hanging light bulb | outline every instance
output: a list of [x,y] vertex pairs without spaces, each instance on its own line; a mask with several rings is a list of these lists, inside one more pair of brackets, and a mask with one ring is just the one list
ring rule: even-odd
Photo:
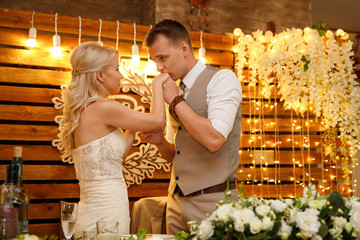
[[31,48],[35,47],[36,45],[36,37],[37,31],[34,27],[33,22],[34,24],[34,17],[35,11],[33,11],[31,25],[32,25],[30,29],[29,30],[29,36],[27,42],[27,46]]
[[[157,73],[158,73],[156,64],[152,59],[151,61],[150,57],[148,52],[148,62],[146,63],[146,67],[145,71],[147,75],[157,75]],[[152,27],[152,25],[150,25],[150,30]]]
[[204,64],[206,63],[205,54],[205,48],[203,48],[203,44],[202,39],[203,32],[201,30],[200,35],[200,40],[201,46],[199,50],[199,60]]
[[134,67],[136,67],[139,63],[140,62],[139,49],[136,43],[136,25],[134,22],[134,44],[132,46],[132,52],[131,65]]
[[55,33],[53,37],[53,44],[52,53],[55,57],[59,57],[62,56],[62,51],[60,41],[60,37],[57,33],[57,12],[55,15]]
[[146,73],[149,75],[155,75],[157,74],[157,70],[156,63],[154,61],[149,58],[148,57],[148,61],[146,65]]

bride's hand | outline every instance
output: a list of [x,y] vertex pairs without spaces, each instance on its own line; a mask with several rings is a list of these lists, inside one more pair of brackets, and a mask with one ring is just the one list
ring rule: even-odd
[[160,73],[159,75],[155,77],[153,81],[152,80],[153,85],[157,84],[161,84],[161,85],[167,81],[169,78],[170,80],[170,76],[166,73]]
[[140,135],[143,140],[147,142],[152,144],[157,145],[161,144],[161,143],[163,139],[163,130],[161,129],[157,129],[155,130],[141,133]]

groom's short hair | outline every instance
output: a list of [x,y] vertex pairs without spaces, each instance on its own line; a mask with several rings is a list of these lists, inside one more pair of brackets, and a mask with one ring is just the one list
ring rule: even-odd
[[174,20],[168,19],[166,19],[161,21],[155,25],[149,30],[145,39],[144,44],[147,47],[151,47],[152,45],[156,40],[159,35],[163,35],[168,38],[173,45],[174,47],[178,47],[179,45],[182,41],[186,41],[189,45],[190,49],[192,49],[192,47],[190,35],[186,27],[179,22]]

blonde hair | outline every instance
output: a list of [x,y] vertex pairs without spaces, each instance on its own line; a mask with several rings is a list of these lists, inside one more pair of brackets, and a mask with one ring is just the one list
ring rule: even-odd
[[61,150],[63,154],[63,158],[67,158],[71,157],[72,151],[74,148],[74,131],[78,126],[81,112],[91,103],[104,98],[108,93],[101,83],[97,79],[96,72],[101,70],[109,64],[113,57],[118,55],[118,52],[114,48],[107,47],[95,42],[86,42],[76,47],[70,54],[70,61],[72,68],[72,77],[70,85],[64,90],[64,107],[63,112],[64,116],[63,123],[61,127],[61,134],[60,138],[62,142]]

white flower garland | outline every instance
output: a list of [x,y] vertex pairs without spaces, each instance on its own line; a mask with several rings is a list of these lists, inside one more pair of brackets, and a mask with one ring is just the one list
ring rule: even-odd
[[[353,56],[352,43],[348,38],[348,34],[341,30],[336,31],[335,35],[331,30],[327,31],[325,37],[320,36],[317,30],[308,27],[303,30],[294,28],[275,35],[270,32],[257,31],[247,36],[238,27],[233,31],[237,42],[233,47],[233,52],[237,54],[235,66],[239,79],[243,81],[243,69],[247,66],[249,73],[249,86],[261,86],[264,97],[269,99],[271,95],[270,84],[274,84],[276,78],[278,86],[278,91],[284,104],[285,109],[291,109],[304,116],[305,111],[313,111],[317,118],[321,118],[325,129],[338,128],[342,142],[342,149],[347,148],[350,156],[355,164],[357,152],[360,148],[360,88],[353,70],[353,63],[351,57]],[[343,151],[343,164],[345,172],[349,172],[348,166],[349,162]]]

